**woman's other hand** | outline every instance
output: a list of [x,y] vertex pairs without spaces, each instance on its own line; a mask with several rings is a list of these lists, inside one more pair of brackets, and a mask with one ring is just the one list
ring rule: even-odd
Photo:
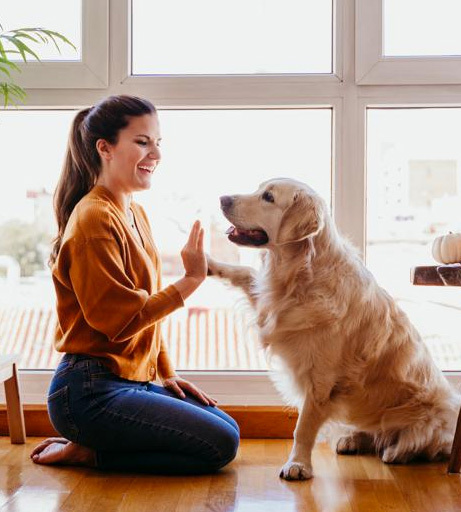
[[177,376],[163,379],[163,386],[174,393],[180,398],[184,399],[186,396],[186,392],[191,395],[199,401],[205,405],[216,406],[217,401],[208,395],[190,382]]

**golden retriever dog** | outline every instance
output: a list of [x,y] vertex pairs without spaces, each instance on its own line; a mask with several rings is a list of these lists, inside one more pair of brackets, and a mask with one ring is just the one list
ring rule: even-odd
[[257,272],[252,268],[220,263],[208,256],[209,274],[226,280],[244,291],[255,311],[262,344],[280,367],[275,383],[282,395],[299,410],[292,451],[279,476],[288,480],[303,480],[313,477],[311,454],[320,426],[330,419],[352,426],[348,435],[339,439],[336,449],[340,455],[374,450],[386,463],[403,463],[417,457],[433,460],[449,455],[461,400],[435,365],[419,334],[389,294],[379,286],[350,243],[340,236],[321,197],[307,185],[290,179],[282,178],[265,182],[252,194],[220,197],[221,209],[232,226],[227,232],[230,241],[239,245],[264,248],[261,270]]

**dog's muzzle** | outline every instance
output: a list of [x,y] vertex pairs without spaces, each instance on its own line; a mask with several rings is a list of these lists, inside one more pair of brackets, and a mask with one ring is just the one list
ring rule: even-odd
[[232,196],[221,196],[220,198],[221,208],[223,212],[228,212],[231,208],[234,202],[234,200]]

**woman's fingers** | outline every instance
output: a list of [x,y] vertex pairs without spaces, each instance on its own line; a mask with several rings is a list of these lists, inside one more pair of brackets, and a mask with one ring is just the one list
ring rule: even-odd
[[197,247],[197,241],[199,232],[201,228],[200,220],[196,220],[193,225],[191,229],[189,237],[186,245],[190,245],[195,248]]
[[198,238],[197,247],[200,252],[203,252],[204,250],[204,230],[202,227],[199,232]]
[[185,398],[186,396],[185,394],[179,385],[175,382],[170,382],[167,387],[169,389],[181,398]]
[[185,389],[196,398],[205,405],[209,405],[214,406],[217,404],[217,401],[212,398],[191,383],[187,381],[186,381],[182,383],[184,389]]
[[217,401],[209,396],[189,381],[178,378],[173,379],[169,379],[164,382],[164,386],[168,389],[173,392],[182,399],[186,398],[185,391],[199,401],[205,405],[208,405],[214,407],[217,403]]

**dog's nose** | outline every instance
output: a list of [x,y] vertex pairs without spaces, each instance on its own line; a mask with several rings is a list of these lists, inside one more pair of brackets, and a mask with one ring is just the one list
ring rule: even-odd
[[223,210],[227,210],[228,209],[232,206],[233,202],[233,198],[230,196],[221,196],[220,199],[221,207]]

